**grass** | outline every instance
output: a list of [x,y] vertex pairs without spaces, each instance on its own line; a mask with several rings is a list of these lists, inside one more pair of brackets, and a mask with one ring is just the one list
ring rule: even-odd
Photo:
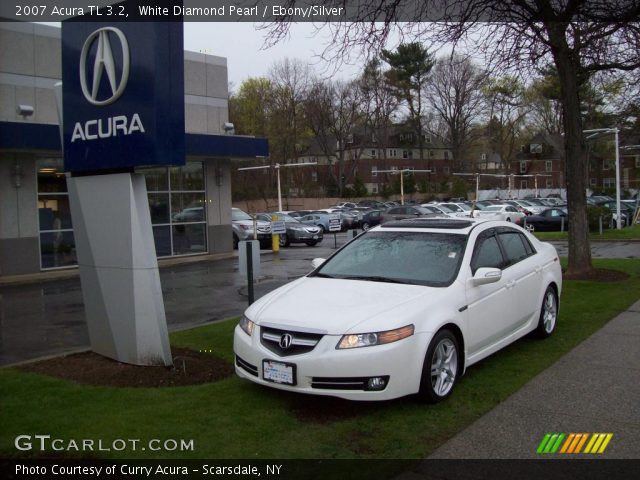
[[[147,451],[95,452],[95,456],[110,458],[233,458],[242,459],[295,458],[403,458],[422,459],[448,439],[505,399],[636,300],[629,292],[640,292],[640,260],[595,260],[596,267],[622,270],[632,275],[628,281],[613,283],[597,283],[586,281],[566,281],[562,297],[560,317],[555,335],[544,341],[525,338],[469,369],[448,401],[434,406],[426,405],[412,397],[389,402],[359,404],[328,398],[292,394],[258,386],[234,377],[215,384],[157,389],[89,387],[12,369],[0,369],[0,456],[18,456],[13,444],[16,435],[42,433],[65,439],[99,438],[108,444],[114,439],[194,439],[195,450],[188,452],[153,452]],[[211,349],[224,359],[232,361],[232,336],[235,320],[171,334],[172,345],[201,349]]]
[[[601,235],[597,232],[591,232],[590,237],[591,240],[640,240],[640,224],[635,224],[633,226],[619,230],[615,229],[607,229],[603,230],[603,234]],[[568,236],[567,232],[534,232],[534,235],[539,239],[544,241],[557,240],[567,240]]]

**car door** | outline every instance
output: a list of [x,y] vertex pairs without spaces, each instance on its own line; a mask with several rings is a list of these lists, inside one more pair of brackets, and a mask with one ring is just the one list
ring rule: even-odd
[[506,259],[506,264],[503,270],[503,276],[507,276],[512,283],[509,294],[515,302],[513,313],[514,321],[510,328],[513,332],[521,328],[529,322],[539,306],[539,300],[542,294],[541,287],[542,265],[537,264],[539,257],[530,243],[522,233],[512,228],[503,227],[498,230],[498,238]]
[[471,264],[470,278],[466,283],[468,331],[467,342],[469,356],[471,361],[473,356],[480,358],[513,327],[515,320],[513,313],[515,306],[515,301],[510,294],[513,280],[509,273],[502,272],[502,277],[496,282],[483,285],[474,285],[471,278],[478,268],[486,267],[502,269],[507,263],[497,237],[497,230],[489,229],[479,235],[475,243]]

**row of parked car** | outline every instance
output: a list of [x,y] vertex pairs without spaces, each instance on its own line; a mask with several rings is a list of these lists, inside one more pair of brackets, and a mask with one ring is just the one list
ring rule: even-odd
[[[474,217],[511,222],[525,227],[532,231],[558,231],[568,229],[568,213],[565,202],[558,197],[543,198],[511,199],[495,199],[472,202],[461,199],[456,199],[445,202],[434,202],[419,204],[411,201],[402,206],[397,202],[381,202],[374,200],[364,200],[357,203],[343,202],[324,209],[289,211],[256,214],[257,237],[265,248],[271,245],[271,224],[274,214],[278,220],[285,222],[286,234],[280,235],[280,245],[284,247],[294,243],[305,243],[312,246],[322,241],[324,234],[330,230],[329,221],[339,214],[342,230],[357,229],[367,230],[379,224],[408,218],[425,217],[443,218]],[[234,248],[239,241],[253,238],[254,217],[234,207],[233,214]],[[588,207],[600,207],[606,214],[603,220],[603,228],[613,227],[617,221],[615,200],[605,196],[592,196],[587,199]],[[630,225],[636,213],[636,200],[622,200],[621,205],[621,222],[624,227]]]

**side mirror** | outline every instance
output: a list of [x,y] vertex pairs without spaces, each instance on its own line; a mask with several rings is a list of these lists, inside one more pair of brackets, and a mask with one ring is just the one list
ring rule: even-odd
[[478,286],[497,282],[501,279],[502,271],[496,268],[483,268],[478,268],[473,276],[472,281],[475,286]]
[[322,258],[316,258],[312,260],[311,264],[314,270],[316,269],[324,263],[326,259]]

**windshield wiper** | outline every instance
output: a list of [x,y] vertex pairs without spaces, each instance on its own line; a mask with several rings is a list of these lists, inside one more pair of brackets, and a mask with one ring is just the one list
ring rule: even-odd
[[311,276],[325,278],[339,278],[332,275],[321,273],[316,273],[312,275],[309,276]]
[[336,277],[341,279],[358,280],[364,280],[369,281],[390,283],[407,284],[412,284],[413,282],[408,281],[389,277],[381,276],[362,276],[354,275],[352,276],[344,276]]

